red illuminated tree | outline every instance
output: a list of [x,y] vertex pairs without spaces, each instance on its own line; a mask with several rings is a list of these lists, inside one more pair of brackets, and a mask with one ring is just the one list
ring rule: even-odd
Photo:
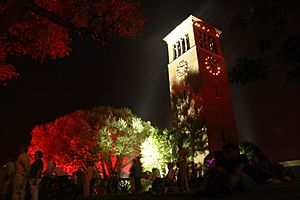
[[82,111],[78,111],[59,118],[52,122],[42,125],[38,125],[33,129],[32,133],[32,137],[31,144],[29,150],[30,154],[32,154],[37,150],[42,150],[44,154],[44,159],[45,163],[52,161],[56,162],[57,166],[59,166],[69,173],[77,170],[78,169],[86,169],[87,162],[94,161],[98,160],[97,148],[97,144],[95,142],[96,133],[92,131],[89,125],[86,120],[86,114]]
[[36,150],[42,150],[44,154],[44,160],[46,164],[50,160],[57,163],[57,166],[61,167],[69,173],[71,173],[79,169],[85,170],[88,162],[95,162],[99,169],[107,174],[111,174],[115,171],[120,173],[125,166],[129,163],[129,155],[136,151],[139,152],[139,147],[143,141],[154,129],[149,122],[145,122],[136,116],[128,109],[117,109],[109,107],[100,107],[89,110],[78,111],[59,118],[52,122],[42,125],[37,125],[32,132],[32,138],[29,151],[32,156]]
[[124,38],[132,38],[137,36],[142,30],[144,23],[144,17],[141,10],[141,6],[139,0],[43,0],[5,0],[0,2],[0,84],[13,77],[17,77],[14,67],[6,63],[6,58],[10,55],[22,56],[27,55],[33,59],[42,62],[46,59],[53,59],[65,57],[69,55],[71,51],[70,45],[72,36],[77,35],[81,37],[91,37],[98,42],[105,43],[119,37]]

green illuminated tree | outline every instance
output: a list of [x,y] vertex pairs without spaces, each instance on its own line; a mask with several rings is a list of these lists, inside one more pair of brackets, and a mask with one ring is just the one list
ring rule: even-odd
[[102,159],[108,166],[109,174],[116,171],[120,173],[124,167],[128,164],[128,162],[124,163],[125,160],[129,161],[129,158],[140,154],[140,147],[142,143],[155,129],[155,128],[151,126],[150,122],[144,122],[139,118],[133,115],[129,109],[111,109],[103,113],[106,119],[102,125],[98,132],[97,138],[97,142],[99,146]]
[[142,158],[141,160],[143,164],[144,169],[148,171],[152,171],[152,168],[156,168],[159,169],[161,176],[164,172],[165,174],[165,169],[168,163],[175,163],[178,156],[178,152],[177,139],[174,134],[173,134],[168,130],[167,129],[163,130],[156,129],[155,131],[152,131],[148,138],[142,143],[141,148]]

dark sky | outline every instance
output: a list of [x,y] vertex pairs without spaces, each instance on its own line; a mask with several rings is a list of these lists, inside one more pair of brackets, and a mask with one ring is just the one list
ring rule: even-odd
[[[81,41],[77,39],[73,42],[73,51],[70,57],[40,64],[32,61],[28,58],[12,58],[13,62],[21,74],[18,80],[11,83],[9,87],[0,89],[0,132],[1,136],[0,147],[0,156],[16,151],[18,144],[28,142],[30,138],[30,132],[35,125],[48,122],[73,111],[101,106],[127,107],[132,109],[135,114],[159,127],[170,127],[170,109],[168,85],[167,58],[167,46],[162,40],[170,31],[191,14],[218,28],[223,31],[221,37],[222,49],[228,68],[231,68],[235,61],[240,55],[255,54],[255,38],[262,32],[258,29],[229,31],[229,25],[232,17],[245,6],[244,1],[234,0],[167,0],[159,1],[143,0],[144,11],[147,19],[142,36],[132,40],[117,40],[104,47],[91,40]],[[300,128],[300,86],[286,84],[280,73],[261,83],[252,83],[246,86],[232,86],[233,103],[237,127],[241,141],[249,140],[258,144],[271,158],[283,160],[300,158],[300,152],[296,151],[300,140],[299,132]]]

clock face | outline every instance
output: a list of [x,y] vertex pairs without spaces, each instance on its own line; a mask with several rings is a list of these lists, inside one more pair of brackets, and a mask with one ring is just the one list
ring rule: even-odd
[[176,73],[178,77],[182,77],[186,75],[188,71],[188,62],[184,60],[181,60],[176,69]]
[[209,56],[205,58],[205,62],[204,63],[206,68],[209,72],[210,73],[215,76],[219,75],[221,71],[221,64],[214,58],[210,56]]

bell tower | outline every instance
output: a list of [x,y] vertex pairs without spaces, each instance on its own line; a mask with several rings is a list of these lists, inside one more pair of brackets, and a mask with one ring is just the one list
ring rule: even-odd
[[[166,36],[164,39],[168,46],[168,50],[169,62],[168,66],[169,82],[171,98],[171,104],[173,105],[179,102],[174,102],[174,96],[178,90],[183,90],[183,99],[190,98],[198,99],[197,102],[201,104],[198,108],[199,113],[198,117],[203,121],[208,140],[208,148],[210,152],[220,149],[223,143],[238,143],[238,137],[236,132],[235,121],[233,111],[230,89],[228,85],[227,72],[221,52],[219,37],[220,37],[221,31],[211,26],[199,19],[191,15]],[[187,87],[190,77],[193,77],[193,84],[197,86],[192,96]],[[177,116],[179,123],[182,116]]]

